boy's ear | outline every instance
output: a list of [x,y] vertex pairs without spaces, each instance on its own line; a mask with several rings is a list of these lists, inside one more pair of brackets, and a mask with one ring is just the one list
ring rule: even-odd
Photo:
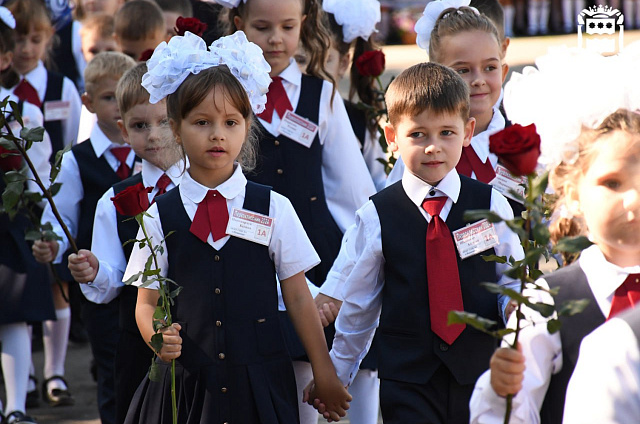
[[81,95],[81,99],[82,103],[91,113],[95,113],[92,104],[91,96],[86,91]]
[[118,128],[120,129],[123,140],[128,144],[130,144],[129,139],[128,132],[124,122],[121,118],[117,122]]
[[507,63],[503,63],[502,66],[502,84],[504,84],[505,80],[509,70],[509,66]]
[[384,127],[384,132],[387,144],[389,147],[389,151],[394,152],[398,150],[398,146],[396,140],[396,134],[395,130],[391,124],[387,123]]
[[471,117],[467,119],[467,121],[464,128],[464,132],[463,147],[465,147],[469,146],[474,133],[476,122],[475,118]]

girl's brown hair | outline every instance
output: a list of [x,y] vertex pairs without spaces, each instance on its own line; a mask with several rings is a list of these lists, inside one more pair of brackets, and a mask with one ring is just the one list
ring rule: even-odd
[[486,32],[494,36],[499,51],[502,52],[500,35],[495,25],[489,18],[482,14],[477,13],[474,9],[465,6],[458,8],[450,8],[446,9],[440,14],[430,35],[429,50],[430,60],[436,62],[440,63],[441,59],[441,39],[446,36],[458,34],[465,31],[472,31],[476,30]]
[[241,113],[248,125],[247,136],[237,159],[245,172],[250,171],[255,167],[257,152],[257,125],[254,119],[251,105],[247,94],[244,88],[226,66],[222,65],[206,69],[197,74],[190,74],[175,92],[167,96],[167,116],[171,120],[174,132],[179,129],[183,119],[198,105],[202,102],[211,91],[219,89],[223,90],[225,98]]
[[13,0],[5,5],[12,13],[16,21],[16,25],[15,30],[17,35],[27,35],[32,28],[38,31],[43,31],[53,37],[54,31],[49,14],[44,4],[41,0]]
[[[557,197],[554,203],[554,214],[549,227],[552,242],[555,243],[562,238],[569,236],[586,235],[588,230],[584,218],[577,216],[570,216],[574,200],[569,197],[569,190],[576,190],[579,183],[589,169],[599,151],[598,142],[602,137],[620,131],[637,136],[640,132],[640,114],[624,109],[619,109],[611,114],[595,129],[583,128],[579,136],[574,143],[577,147],[577,151],[570,160],[564,160],[550,172],[549,179]],[[573,257],[563,255],[564,260],[570,262]]]
[[[0,21],[0,53],[4,54],[15,50],[15,31],[5,24],[4,22]],[[10,88],[18,84],[20,77],[18,73],[14,69],[12,64],[0,72],[0,86],[6,88]]]

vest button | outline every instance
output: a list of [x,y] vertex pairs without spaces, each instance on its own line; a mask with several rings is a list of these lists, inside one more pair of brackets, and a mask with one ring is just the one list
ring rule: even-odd
[[221,353],[218,355],[219,359],[224,360],[225,358],[225,354],[223,353]]
[[275,146],[279,146],[280,144],[281,143],[277,140],[275,140],[274,143]]
[[217,262],[219,262],[221,258],[220,257],[219,255],[215,255],[214,257],[214,261]]
[[218,295],[222,292],[221,291],[219,288],[215,288],[214,292],[216,292],[214,293]]
[[449,350],[449,345],[443,342],[441,342],[439,346],[440,350],[444,352]]
[[284,173],[283,169],[277,169],[277,174],[282,175]]
[[222,393],[227,393],[227,389],[226,387],[222,387],[221,390]]
[[317,196],[312,196],[310,199],[311,202],[313,202],[317,200]]
[[217,320],[216,322],[216,326],[219,327],[223,326],[222,325],[221,321]]

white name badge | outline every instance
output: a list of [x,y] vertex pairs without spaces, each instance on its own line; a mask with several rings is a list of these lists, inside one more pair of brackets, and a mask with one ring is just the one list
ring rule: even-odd
[[464,259],[489,249],[499,244],[499,240],[494,225],[484,219],[472,224],[471,224],[452,232],[453,238],[461,258]]
[[318,131],[318,126],[312,122],[300,116],[289,110],[288,109],[282,119],[278,128],[279,133],[303,145],[308,148],[310,147]]
[[527,178],[514,176],[502,165],[498,165],[496,169],[496,177],[490,183],[496,190],[506,197],[510,198],[522,204],[523,202],[512,194],[512,190],[524,197],[525,195],[525,187],[527,183]]
[[49,121],[64,120],[70,117],[70,101],[48,101],[44,103],[44,115],[45,121]]
[[230,215],[226,232],[229,235],[241,238],[260,244],[268,246],[272,233],[273,226],[275,219],[255,212],[237,208],[233,208]]

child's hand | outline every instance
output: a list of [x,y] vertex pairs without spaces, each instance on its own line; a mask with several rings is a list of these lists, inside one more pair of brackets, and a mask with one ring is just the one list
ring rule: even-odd
[[510,348],[500,348],[493,354],[490,361],[491,379],[491,385],[494,391],[500,396],[505,397],[510,394],[516,395],[522,388],[522,383],[524,378],[525,362],[525,358],[521,351],[521,346],[518,344],[518,350]]
[[159,354],[158,355],[162,361],[167,362],[177,358],[181,355],[181,351],[182,339],[179,333],[181,326],[174,322],[171,326],[163,328],[159,330],[163,337],[163,344]]
[[352,399],[352,397],[345,388],[335,374],[329,374],[320,376],[311,381],[305,389],[303,400],[314,406],[329,422],[334,421],[339,421],[341,417],[345,416],[346,412],[349,408],[349,403]]
[[57,255],[59,247],[58,242],[54,240],[52,241],[46,241],[38,240],[33,243],[32,250],[35,260],[41,263],[48,263],[53,261]]
[[318,309],[322,325],[326,327],[335,321],[336,319],[342,304],[342,302],[332,297],[320,293],[315,297],[314,301]]
[[68,267],[75,281],[79,283],[88,283],[94,281],[98,272],[99,262],[95,255],[89,250],[82,249],[76,254],[71,254],[68,259]]

